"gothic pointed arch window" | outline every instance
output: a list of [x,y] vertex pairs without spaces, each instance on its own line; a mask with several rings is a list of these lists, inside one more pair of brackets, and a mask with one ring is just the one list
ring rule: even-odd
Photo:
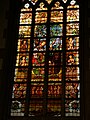
[[79,6],[81,1],[77,0],[21,0],[20,12],[18,32],[17,49],[15,68],[14,75],[14,80],[12,94],[11,112],[10,115],[15,117],[16,116],[27,116],[31,117],[44,116],[61,117],[59,118],[66,117],[80,117],[80,75],[80,48],[79,44],[80,38],[80,8]]

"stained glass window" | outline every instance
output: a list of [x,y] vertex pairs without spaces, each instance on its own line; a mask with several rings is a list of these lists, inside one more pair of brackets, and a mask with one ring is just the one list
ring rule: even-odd
[[22,7],[20,11],[18,35],[17,50],[15,67],[14,76],[14,81],[12,93],[11,116],[53,116],[55,117],[80,116],[80,56],[80,48],[79,43],[80,35],[79,4],[79,0],[57,0],[59,1],[53,0],[21,0]]

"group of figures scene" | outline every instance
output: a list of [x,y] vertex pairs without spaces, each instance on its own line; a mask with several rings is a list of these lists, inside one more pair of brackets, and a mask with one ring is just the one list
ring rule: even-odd
[[[78,83],[66,83],[65,86],[65,97],[68,98],[73,98],[75,99],[80,98],[80,84]],[[47,87],[48,91],[47,89],[48,99],[49,97],[52,98],[61,98],[62,96],[62,83],[48,83],[48,89]],[[44,93],[44,83],[31,83],[30,88],[30,94],[31,98],[39,98],[43,97]],[[12,96],[14,98],[25,98],[26,96],[26,92],[27,84],[25,83],[15,83],[13,87],[13,91]]]
[[[54,37],[50,38],[49,46],[49,50],[52,51],[58,50],[62,50],[62,41],[63,43],[62,37]],[[79,48],[79,37],[73,37],[75,36],[71,37],[67,37],[66,40],[66,50],[78,50]],[[33,51],[37,51],[35,52],[40,51],[46,51],[46,38],[35,38],[33,41]],[[18,40],[18,44],[17,51],[20,52],[29,52],[30,48],[30,43],[31,39],[20,39]]]

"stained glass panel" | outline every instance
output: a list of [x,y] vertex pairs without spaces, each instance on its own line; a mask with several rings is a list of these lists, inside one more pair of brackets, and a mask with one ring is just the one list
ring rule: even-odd
[[47,6],[46,8],[45,5],[42,1],[39,6],[36,10],[37,11],[43,10],[47,10]]
[[31,2],[31,3],[35,4],[38,0],[30,0]]
[[62,9],[63,9],[63,6],[60,6],[60,2],[57,1],[51,9],[51,10]]
[[32,77],[31,81],[37,81],[35,82],[40,81],[44,81],[45,71],[45,69],[41,67],[42,68],[38,67],[36,67],[32,69],[32,74],[30,75],[32,75],[31,79]]
[[70,3],[70,5],[66,8],[79,8],[79,5],[77,5],[75,0],[71,0]]
[[46,35],[46,29],[47,31],[46,25],[35,25],[34,33],[34,37],[45,37]]
[[57,37],[53,38],[50,39],[49,48],[50,52],[52,50],[53,51],[58,50],[62,50],[62,37],[58,37],[56,38]]
[[74,98],[75,99],[80,98],[80,84],[78,83],[66,83],[66,85],[65,90],[66,88],[65,97],[68,98]]
[[41,98],[43,95],[43,90],[44,84],[42,83],[31,83],[31,93],[30,91],[31,98]]
[[46,38],[36,38],[35,40],[34,38],[33,49],[35,51],[45,51],[46,49]]
[[29,116],[36,116],[44,114],[43,113],[43,101],[41,100],[32,100],[30,101],[29,112]]
[[48,3],[49,4],[54,0],[46,0]]
[[66,0],[61,0],[65,3],[68,1]]
[[69,65],[78,65],[79,63],[79,56],[78,52],[66,52],[66,64]]
[[29,60],[29,54],[27,53],[19,53],[21,54],[17,54],[16,65],[17,66],[28,66]]
[[69,23],[71,24],[67,24],[66,29],[66,35],[79,35],[79,23]]
[[57,97],[61,98],[62,92],[62,84],[60,83],[48,83],[48,97],[50,98],[54,98],[52,97],[57,98]]
[[[50,52],[49,55],[49,66],[55,66],[56,68],[56,66],[60,67],[60,66],[62,63],[62,54],[60,52],[56,52],[54,53]],[[59,68],[59,69],[60,69],[61,68]]]
[[67,10],[67,22],[78,21],[79,21],[79,10]]
[[61,100],[57,101],[59,100],[48,100],[47,109],[48,114],[49,116],[54,114],[54,116],[61,116]]
[[51,11],[51,22],[63,22],[63,11]]
[[75,5],[76,1],[75,0],[71,0],[70,3],[71,5]]
[[[54,67],[49,67],[48,76],[48,81],[49,81],[56,82],[54,81],[59,82],[57,81],[62,81],[62,68]],[[55,70],[56,70],[56,71],[55,72]]]
[[32,36],[31,35],[31,26],[19,26],[19,35],[20,39],[22,36],[24,38]]
[[47,19],[47,12],[36,12],[35,21],[35,23],[46,23]]
[[25,81],[27,77],[28,69],[26,68],[16,68],[15,70],[15,74],[14,81],[18,82],[20,80],[21,81]]
[[79,48],[79,37],[67,37],[66,40],[66,49],[69,50],[78,50]]
[[78,100],[66,100],[65,103],[65,108],[66,116],[80,116],[80,101]]
[[30,50],[30,40],[28,39],[20,39],[18,40],[18,44],[17,51],[20,52],[26,52]]
[[29,3],[27,3],[23,6],[27,9],[30,7]]
[[79,81],[80,79],[80,71],[79,67],[66,67],[66,81]]
[[63,34],[63,24],[52,24],[54,25],[50,25],[50,36],[62,36]]
[[45,64],[45,53],[33,53],[32,64],[34,66],[44,66]]
[[20,24],[31,24],[32,22],[32,13],[21,13],[20,16]]
[[26,94],[26,86],[27,88],[26,84],[21,84],[17,83],[19,84],[14,84],[13,89],[12,98],[25,98]]
[[12,101],[11,110],[11,116],[24,116],[25,108],[25,101],[23,100],[20,101],[19,99],[19,101],[15,100],[16,101]]

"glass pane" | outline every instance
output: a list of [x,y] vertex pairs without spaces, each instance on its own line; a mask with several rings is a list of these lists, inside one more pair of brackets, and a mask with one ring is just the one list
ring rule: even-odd
[[[48,76],[48,81],[54,81],[52,82],[58,81],[62,81],[62,68],[54,67],[49,67]],[[56,73],[55,71],[56,69]]]
[[45,64],[45,53],[33,53],[32,64],[34,66],[44,66]]
[[32,13],[21,13],[20,16],[20,24],[31,24],[32,22]]
[[28,66],[29,58],[29,54],[27,53],[19,53],[21,54],[17,54],[16,65],[17,66]]
[[52,52],[54,53],[50,52],[49,55],[49,66],[58,66],[60,69],[60,65],[62,65],[62,53],[60,52]]
[[34,33],[34,37],[45,37],[46,35],[46,28],[47,30],[46,25],[35,25]]
[[66,67],[66,81],[79,81],[80,79],[80,71],[79,67]]
[[79,35],[79,23],[69,23],[71,24],[67,24],[66,29],[66,35]]
[[29,116],[38,116],[43,114],[43,102],[44,101],[40,100],[36,99],[38,100],[32,100],[30,101],[29,112]]
[[62,9],[64,8],[61,6],[60,7],[60,2],[57,1],[51,9],[51,10]]
[[42,1],[39,6],[40,7],[36,9],[36,11],[45,10],[47,10],[47,8],[46,8],[44,3]]
[[49,4],[54,0],[46,0]]
[[49,22],[63,22],[63,11],[51,11],[51,21]]
[[62,36],[63,34],[63,24],[52,24],[54,25],[50,25],[50,36]]
[[79,56],[78,51],[76,52],[66,52],[66,64],[69,65],[78,65],[79,63]]
[[35,4],[38,0],[30,0],[31,2],[31,3]]
[[62,37],[59,37],[55,38],[51,38],[50,41],[49,46],[49,50],[54,50],[52,51],[58,50],[62,50]]
[[62,94],[62,84],[60,83],[48,83],[48,96],[49,98],[53,98],[54,96],[54,98],[59,97],[61,98]]
[[14,81],[17,82],[22,81],[26,81],[27,77],[28,69],[26,68],[16,68],[15,70],[15,74]]
[[11,116],[24,116],[25,106],[25,101],[23,100],[18,100],[20,101],[14,100],[16,101],[12,101],[11,110]]
[[30,50],[30,40],[28,39],[20,39],[18,40],[18,44],[17,51],[20,52],[26,52]]
[[21,84],[17,83],[19,84],[14,84],[13,89],[12,98],[25,98],[26,94],[26,89],[27,85],[25,84],[23,84],[19,83]]
[[44,84],[42,83],[31,83],[31,91],[30,92],[31,98],[39,98],[43,96],[43,90]]
[[33,68],[31,72],[31,81],[37,81],[35,82],[40,81],[44,81],[45,71],[45,69],[44,68],[40,68],[36,67],[37,68]]
[[80,116],[80,101],[78,100],[66,100],[65,103],[65,113],[66,111],[65,116]]
[[35,40],[34,38],[33,49],[35,51],[45,51],[46,49],[46,38],[36,38]]
[[61,67],[62,63],[62,54],[60,52],[57,52],[53,53],[49,53],[49,65],[48,78],[49,81],[61,81],[62,79],[62,65]]
[[47,19],[47,12],[36,12],[35,21],[35,23],[46,23]]
[[22,36],[24,38],[32,36],[31,35],[31,26],[19,26],[19,35],[20,39]]
[[65,97],[68,98],[74,98],[75,99],[80,98],[80,83],[66,83],[65,90]]
[[67,10],[67,22],[78,21],[79,21],[79,10]]
[[50,115],[54,116],[52,115],[57,116],[61,116],[61,100],[48,100],[47,109],[47,113],[50,117]]
[[69,50],[78,50],[79,48],[79,37],[67,37],[66,40],[66,49]]
[[70,6],[69,4],[68,8],[79,8],[79,5],[76,5],[76,1],[75,0],[71,0],[70,2]]
[[65,3],[68,1],[66,0],[61,0]]

